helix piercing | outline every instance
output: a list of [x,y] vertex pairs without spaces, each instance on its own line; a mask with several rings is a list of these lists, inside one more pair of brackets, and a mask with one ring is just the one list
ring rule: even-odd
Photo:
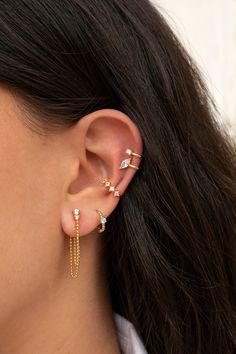
[[141,155],[136,152],[135,152],[129,148],[127,149],[126,150],[126,154],[137,157],[142,158],[142,155]]
[[[137,166],[132,164],[131,161],[132,163],[132,158],[127,158],[129,159],[126,159],[121,162],[120,169],[124,169],[130,167],[137,170],[140,168]],[[127,149],[126,150],[126,154],[128,154],[130,156],[134,156],[140,158],[142,158],[142,155],[141,155],[136,152],[135,152],[129,148]]]
[[123,160],[120,166],[120,169],[124,169],[128,167],[130,167],[137,170],[139,169],[139,167],[135,165],[131,164],[131,158]]

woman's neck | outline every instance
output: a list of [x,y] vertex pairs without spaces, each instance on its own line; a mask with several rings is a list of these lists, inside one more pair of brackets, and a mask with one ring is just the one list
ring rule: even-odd
[[1,338],[0,353],[23,354],[41,353],[48,354],[56,353],[59,354],[74,353],[83,354],[120,354],[119,344],[118,342],[109,293],[106,283],[106,279],[104,268],[98,255],[98,247],[101,242],[96,236],[85,236],[81,242],[81,258],[79,274],[78,278],[72,279],[68,272],[68,265],[69,259],[66,259],[61,266],[60,279],[54,282],[50,282],[50,285],[38,292],[37,296],[16,312],[5,323],[4,328],[1,328]]

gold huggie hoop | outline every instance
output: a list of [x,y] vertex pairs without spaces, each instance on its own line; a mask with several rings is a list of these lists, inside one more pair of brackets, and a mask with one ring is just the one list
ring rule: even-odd
[[[130,167],[134,169],[139,170],[139,167],[135,165],[131,164],[132,158],[127,158],[129,159],[126,159],[121,162],[120,169],[124,169]],[[127,149],[126,150],[126,154],[128,154],[130,156],[139,157],[137,158],[142,158],[142,155],[141,155],[136,152],[135,152],[129,148]]]
[[[79,241],[80,237],[79,230],[79,221],[80,213],[79,209],[76,208],[72,211],[75,222],[75,230],[76,234],[74,237],[70,237],[70,273],[72,278],[76,278],[78,275],[79,268],[80,262],[80,246]],[[73,265],[73,259],[74,261],[74,268]],[[73,258],[74,255],[74,260]],[[74,253],[73,251],[74,249]]]
[[105,228],[105,224],[107,221],[107,220],[104,216],[100,210],[96,210],[99,216],[101,225],[101,228],[98,227],[98,232],[100,233],[104,232]]

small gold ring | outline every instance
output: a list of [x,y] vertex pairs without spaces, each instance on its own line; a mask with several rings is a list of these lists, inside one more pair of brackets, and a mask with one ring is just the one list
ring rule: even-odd
[[100,233],[104,232],[105,228],[105,224],[107,221],[107,220],[104,216],[100,210],[96,210],[99,215],[101,225],[100,229],[98,226],[98,232]]

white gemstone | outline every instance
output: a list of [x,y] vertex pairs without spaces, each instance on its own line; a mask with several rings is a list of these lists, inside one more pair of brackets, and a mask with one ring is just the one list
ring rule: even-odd
[[115,197],[121,196],[120,195],[119,191],[115,191],[114,194]]
[[120,166],[120,169],[124,169],[128,167],[131,161],[131,158],[123,160]]
[[113,186],[112,185],[109,189],[110,192],[114,192],[115,191],[115,187]]
[[101,223],[104,224],[107,222],[106,218],[104,217],[101,218]]
[[132,150],[131,149],[127,149],[126,152],[129,156],[130,155],[132,154]]
[[75,220],[79,220],[80,214],[80,213],[79,209],[75,208],[73,211],[74,218]]
[[108,180],[106,183],[105,181],[105,186],[108,187],[110,186],[110,182]]

